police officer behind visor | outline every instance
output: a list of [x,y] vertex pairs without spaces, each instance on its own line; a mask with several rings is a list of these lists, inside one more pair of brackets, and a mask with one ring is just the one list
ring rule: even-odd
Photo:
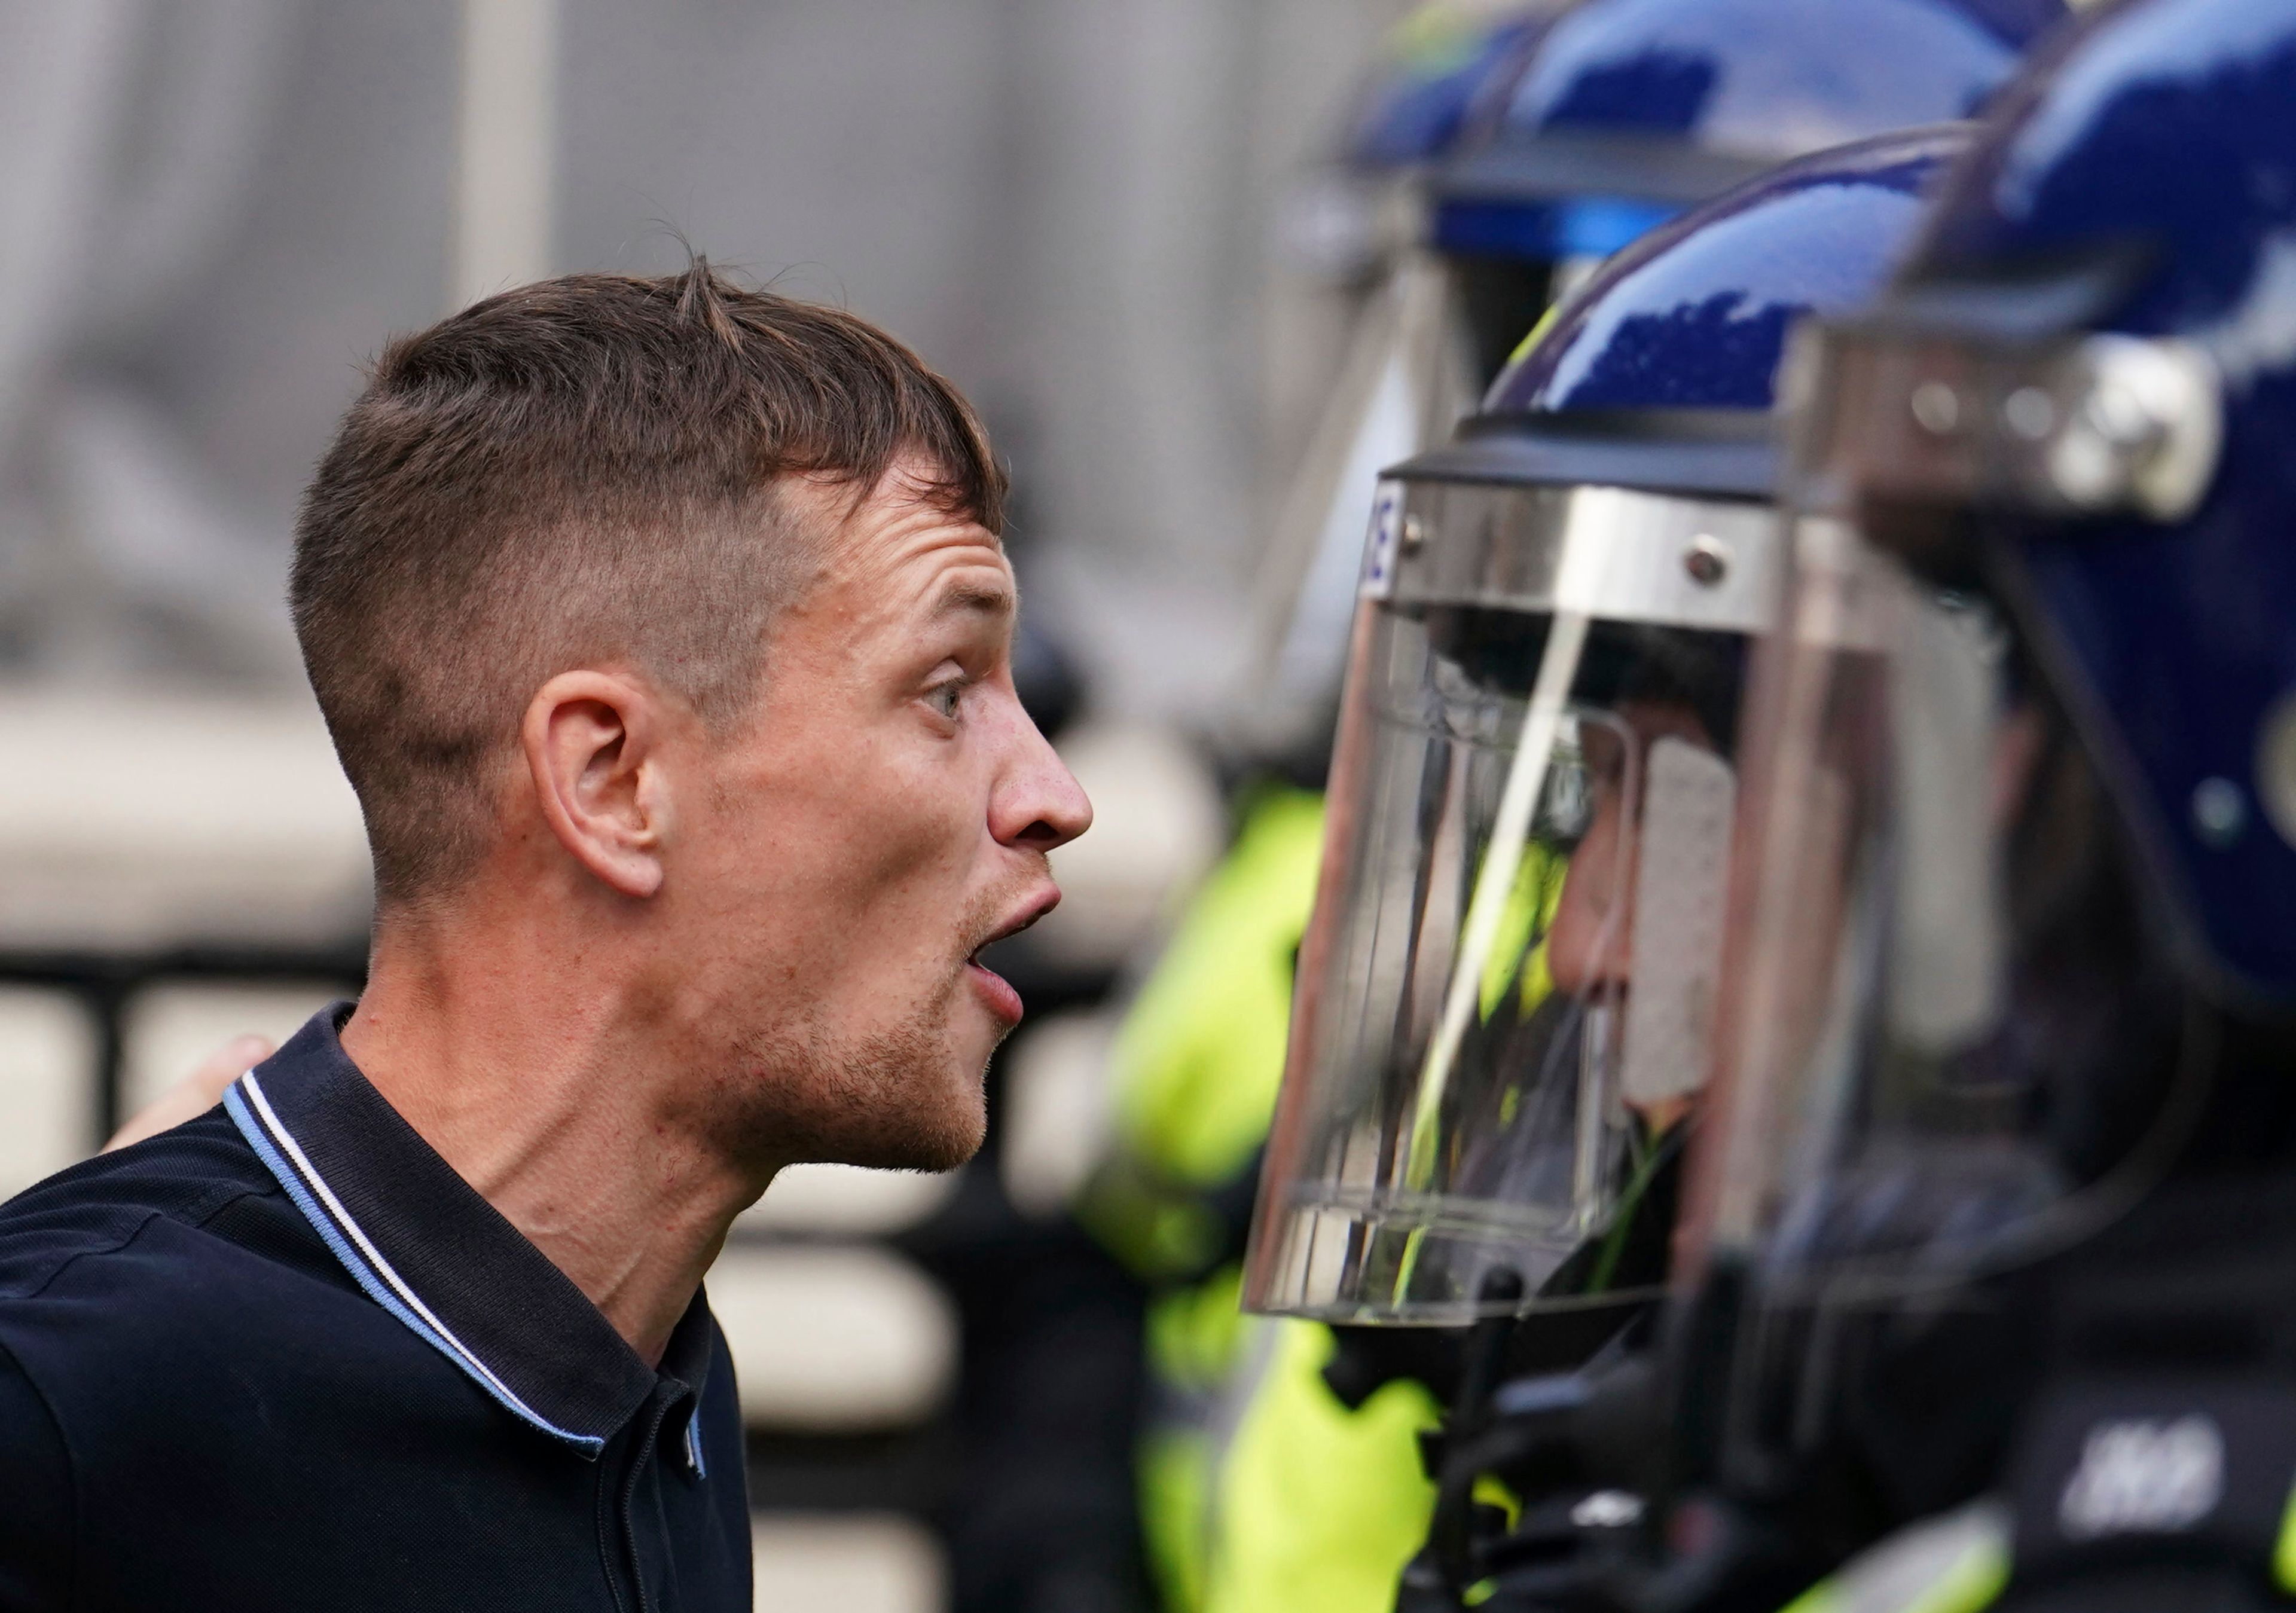
[[1746,644],[1767,629],[1779,581],[1769,401],[1784,332],[1798,315],[1854,307],[1874,292],[1913,228],[1920,190],[1963,136],[1945,128],[1880,138],[1796,163],[1662,229],[1611,261],[1534,335],[1456,444],[1398,467],[1382,492],[1335,770],[1325,889],[1304,953],[1300,1015],[1255,1232],[1247,1302],[1353,1323],[1453,1322],[1531,1310],[1513,1343],[1513,1371],[1569,1370],[1632,1323],[1662,1281],[1674,1212],[1675,1160],[1705,1071],[1734,813],[1736,715]]
[[[1769,388],[1788,321],[1870,295],[1912,225],[1919,188],[1962,135],[1953,127],[1884,137],[1804,160],[1660,230],[1611,263],[1539,328],[1455,444],[1396,468],[1377,503],[1339,743],[1323,895],[1303,954],[1298,1024],[1255,1227],[1247,1303],[1339,1321],[1459,1322],[1517,1306],[1478,1298],[1486,1273],[1502,1267],[1535,1290],[1620,1219],[1704,1077],[1735,783],[1731,764],[1745,646],[1767,628],[1778,581]],[[1580,1293],[1618,1287],[1588,1270]]]
[[[2296,1438],[2296,308],[2289,242],[2296,239],[2296,19],[2273,0],[2141,0],[2093,18],[2017,86],[1945,184],[1905,273],[1873,309],[1822,329],[1797,380],[1794,577],[1788,618],[1748,712],[1759,752],[1733,1030],[1693,1231],[1709,1298],[1746,1292],[1713,1491],[1808,1518],[1822,1490],[1905,1520],[1985,1492],[1990,1500],[1910,1532],[1808,1600],[1807,1607],[2279,1607],[2296,1589],[2296,1546],[2286,1527]],[[1983,1352],[1920,1352],[1944,1317],[2009,1317]]]
[[[1374,1563],[1420,1532],[1386,1522],[1428,1505],[1410,1431],[1434,1409],[1416,1383],[1397,1381],[1371,1405],[1336,1403],[1316,1379],[1331,1343],[1317,1328],[1288,1329],[1274,1342],[1233,1324],[1234,1260],[1281,1062],[1294,953],[1314,884],[1320,800],[1306,790],[1263,782],[1240,801],[1237,845],[1192,907],[1125,1024],[1116,1053],[1118,1148],[1082,1208],[1087,1222],[1136,1268],[1178,1288],[1160,1299],[1150,1335],[1160,1408],[1144,1466],[1148,1516],[1173,1604],[1234,1613],[1338,1596],[1383,1597],[1386,1570],[1339,1575],[1341,1559]],[[1367,98],[1373,107],[1440,104],[1440,118],[1398,120],[1415,137],[1384,148],[1429,163],[1421,281],[1443,306],[1447,344],[1470,332],[1481,365],[1511,349],[1545,295],[1671,214],[1785,158],[1904,124],[1962,115],[2008,77],[2026,40],[2063,13],[2054,0],[1875,0],[1871,9],[1787,0],[1603,0],[1505,25],[1529,43],[1474,90],[1475,109],[1453,151],[1424,136],[1454,132],[1456,79],[1422,103],[1411,93]],[[1320,560],[1279,534],[1269,572],[1286,575],[1268,681],[1298,706],[1327,711],[1349,614],[1365,513],[1360,503],[1324,528]],[[1421,444],[1401,440],[1363,470],[1399,458]],[[1360,447],[1366,425],[1349,413],[1345,440]],[[1334,508],[1319,483],[1317,520]]]
[[1379,468],[1445,438],[1550,299],[1546,249],[1453,255],[1431,226],[1428,179],[1554,20],[1562,0],[1493,5],[1475,0],[1435,0],[1415,7],[1389,31],[1352,99],[1334,163],[1300,184],[1285,214],[1294,257],[1355,303],[1328,390],[1267,531],[1252,585],[1258,665],[1250,697],[1226,716],[1232,745],[1284,757],[1307,786],[1320,785],[1365,512]]

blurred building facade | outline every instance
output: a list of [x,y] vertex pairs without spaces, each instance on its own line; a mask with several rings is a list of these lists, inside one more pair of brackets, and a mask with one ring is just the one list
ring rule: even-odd
[[834,7],[742,0],[402,0],[347,7],[300,0],[22,0],[0,15],[0,201],[15,225],[0,242],[0,673],[44,679],[184,677],[293,691],[292,656],[278,601],[295,496],[369,355],[390,332],[422,325],[471,296],[554,269],[668,270],[693,246],[759,279],[849,307],[906,338],[980,402],[1021,478],[1020,542],[1049,608],[1088,613],[1102,700],[1128,712],[1189,708],[1234,664],[1234,587],[1332,345],[1316,290],[1278,264],[1273,224],[1283,190],[1319,146],[1394,0],[843,0]]

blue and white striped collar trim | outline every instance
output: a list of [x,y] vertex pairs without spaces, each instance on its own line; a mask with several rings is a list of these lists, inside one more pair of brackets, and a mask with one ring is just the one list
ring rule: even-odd
[[440,1352],[515,1416],[542,1432],[594,1456],[603,1450],[605,1437],[563,1429],[530,1407],[445,1324],[403,1280],[340,1202],[274,1112],[253,1070],[227,1089],[224,1102],[234,1122],[330,1249],[369,1297]]
[[340,1003],[314,1018],[273,1057],[245,1075],[226,1093],[225,1107],[239,1131],[356,1285],[521,1423],[593,1459],[666,1379],[699,1398],[715,1337],[701,1297],[674,1335],[660,1373],[642,1361],[576,1286],[455,1172],[361,1075],[341,1047],[339,1031],[350,1005]]

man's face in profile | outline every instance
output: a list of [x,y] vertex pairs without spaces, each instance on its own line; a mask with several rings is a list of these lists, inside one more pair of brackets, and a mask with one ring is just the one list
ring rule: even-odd
[[818,578],[772,630],[762,688],[749,715],[709,758],[705,832],[684,836],[688,856],[664,888],[685,908],[678,929],[693,941],[692,970],[725,1014],[716,1090],[706,1096],[737,1149],[884,1167],[946,1169],[972,1156],[985,1135],[985,1064],[1021,1013],[1013,988],[972,961],[982,946],[1040,918],[1059,898],[1045,855],[1089,825],[1090,805],[1018,701],[1008,661],[1015,600],[1013,573],[993,534],[914,497],[899,467],[856,509],[844,488],[797,488],[793,497],[839,530]]
[[[1627,790],[1628,761],[1616,733],[1590,724],[1585,731],[1588,766],[1595,778],[1595,809],[1587,831],[1572,855],[1549,937],[1549,964],[1557,989],[1575,997],[1609,996],[1622,999],[1629,981],[1634,919],[1633,885],[1637,864],[1639,828],[1635,817],[1639,805]],[[1716,748],[1702,720],[1690,705],[1671,700],[1632,700],[1621,703],[1618,713],[1640,759],[1660,738],[1679,738],[1709,751]]]

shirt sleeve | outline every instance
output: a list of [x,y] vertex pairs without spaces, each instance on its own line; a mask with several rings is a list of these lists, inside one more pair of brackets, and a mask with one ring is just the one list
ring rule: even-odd
[[61,1428],[45,1397],[0,1337],[0,1613],[61,1613],[70,1603],[76,1502],[69,1453]]

